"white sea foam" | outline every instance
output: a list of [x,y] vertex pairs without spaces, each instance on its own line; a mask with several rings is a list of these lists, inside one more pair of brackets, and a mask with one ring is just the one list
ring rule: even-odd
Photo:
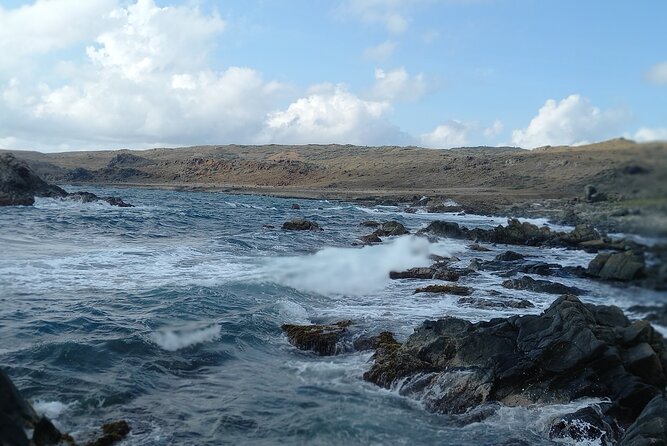
[[446,242],[430,244],[425,238],[406,236],[394,239],[380,245],[368,246],[361,248],[325,248],[313,255],[272,259],[266,269],[266,275],[269,280],[308,292],[313,292],[325,295],[365,295],[382,290],[389,282],[389,272],[395,270],[404,270],[412,267],[427,266],[431,264],[429,254],[448,255],[464,250],[464,245],[457,242]]
[[46,401],[38,400],[33,402],[32,406],[37,414],[45,416],[52,420],[56,420],[60,415],[71,407],[74,403],[65,404],[59,401]]
[[153,341],[161,348],[168,351],[175,351],[198,344],[215,340],[220,336],[221,327],[217,324],[201,329],[187,331],[183,330],[165,330],[153,333],[152,336]]

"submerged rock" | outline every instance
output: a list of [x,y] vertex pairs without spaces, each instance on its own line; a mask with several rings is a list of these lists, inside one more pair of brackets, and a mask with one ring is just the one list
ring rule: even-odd
[[381,225],[381,223],[376,221],[370,220],[366,220],[368,221],[362,221],[360,224],[360,226],[367,227],[377,227]]
[[473,293],[472,288],[468,287],[461,286],[455,285],[430,285],[425,287],[416,289],[414,293],[440,293],[457,295],[462,296],[467,296]]
[[[555,402],[562,403],[585,397],[607,397],[612,403],[608,413],[624,427],[633,422],[650,400],[661,393],[667,383],[667,347],[662,336],[645,321],[630,322],[618,307],[584,304],[574,296],[559,297],[543,314],[511,317],[476,323],[453,317],[423,322],[403,345],[389,352],[376,352],[374,365],[364,375],[364,379],[385,387],[420,379],[420,390],[415,393],[438,392],[438,384],[450,380],[452,371],[471,373],[475,383],[463,387],[457,401],[468,401],[467,408],[496,401],[510,406]],[[485,393],[479,390],[487,382],[492,384]],[[455,410],[463,410],[466,404],[457,404]],[[437,406],[448,412],[447,406]],[[446,396],[447,389],[440,390]]]
[[313,351],[322,356],[329,356],[337,354],[340,350],[338,344],[348,332],[348,327],[353,323],[347,320],[328,325],[298,325],[288,324],[282,325],[281,329],[285,332],[291,344],[302,350],[308,350]]
[[562,294],[579,295],[583,293],[583,291],[575,287],[570,287],[560,283],[543,280],[536,280],[528,276],[524,276],[518,279],[513,279],[507,280],[502,283],[502,286],[509,289],[524,290],[543,293],[554,294]]
[[300,230],[321,231],[322,229],[317,223],[301,218],[297,218],[284,223],[282,226],[282,230]]

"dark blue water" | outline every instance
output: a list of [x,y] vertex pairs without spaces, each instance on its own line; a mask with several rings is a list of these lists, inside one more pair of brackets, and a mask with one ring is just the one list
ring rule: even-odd
[[[414,231],[438,216],[404,214],[393,208],[364,209],[347,203],[175,191],[86,188],[101,195],[117,194],[138,207],[126,208],[39,199],[34,207],[4,207],[0,212],[0,363],[38,410],[54,418],[57,425],[81,441],[106,420],[128,419],[134,430],[125,444],[341,444],[427,445],[432,444],[493,444],[517,437],[535,444],[549,444],[544,435],[551,417],[585,404],[502,409],[486,422],[459,428],[451,419],[426,412],[419,403],[366,383],[360,377],[369,366],[370,353],[352,353],[324,359],[293,348],[280,331],[280,324],[353,319],[362,332],[373,333],[389,329],[403,340],[422,320],[450,314],[476,320],[512,314],[457,306],[455,297],[412,296],[419,282],[389,281],[388,271],[429,264],[428,254],[457,255],[465,265],[473,256],[491,258],[504,248],[496,247],[492,253],[471,253],[463,242],[445,240],[435,244],[408,236],[363,249],[351,246],[357,237],[371,231],[358,225],[364,219],[398,219]],[[572,281],[562,281],[590,290],[584,299],[626,306],[655,297],[649,292]],[[566,265],[586,265],[591,255],[569,250],[529,250],[525,252]],[[279,229],[283,221],[297,216],[315,220],[326,229],[321,232],[287,232]],[[505,292],[496,276],[484,275],[464,280],[479,293],[492,289]],[[553,296],[514,291],[537,305],[526,312],[539,312],[553,300]],[[504,222],[500,219],[446,216],[468,225],[487,226]],[[302,209],[290,209],[295,200]]]

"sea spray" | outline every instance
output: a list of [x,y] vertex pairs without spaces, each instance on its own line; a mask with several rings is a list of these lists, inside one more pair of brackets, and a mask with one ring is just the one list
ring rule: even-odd
[[161,348],[168,351],[175,351],[198,344],[215,340],[219,337],[221,327],[218,325],[213,325],[202,329],[192,330],[164,330],[152,334],[153,341]]

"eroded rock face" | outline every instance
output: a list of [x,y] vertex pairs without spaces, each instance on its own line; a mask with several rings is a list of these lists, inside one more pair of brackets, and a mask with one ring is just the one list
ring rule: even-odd
[[300,230],[321,231],[322,229],[317,223],[301,218],[297,218],[284,223],[282,227],[283,230]]
[[329,356],[334,355],[340,352],[339,343],[348,332],[348,328],[352,325],[351,321],[347,320],[328,325],[298,325],[288,324],[282,325],[281,329],[285,332],[291,344],[302,350],[307,350],[315,352],[321,356]]
[[[584,397],[608,397],[613,403],[608,413],[622,425],[629,425],[652,398],[661,393],[667,382],[667,349],[663,338],[645,321],[630,322],[618,307],[583,304],[574,296],[559,297],[542,315],[516,316],[473,324],[461,319],[450,317],[422,323],[402,346],[388,351],[377,351],[374,364],[363,378],[384,387],[396,385],[399,380],[407,385],[419,377],[421,389],[434,389],[430,382],[441,382],[439,376],[453,371],[474,371],[476,385],[462,386],[464,395],[457,397],[459,401],[469,400],[468,408],[495,401],[510,405],[557,402],[567,402]],[[488,393],[479,391],[486,382],[490,383]],[[430,378],[423,382],[426,372]],[[457,410],[465,409],[459,405]]]

